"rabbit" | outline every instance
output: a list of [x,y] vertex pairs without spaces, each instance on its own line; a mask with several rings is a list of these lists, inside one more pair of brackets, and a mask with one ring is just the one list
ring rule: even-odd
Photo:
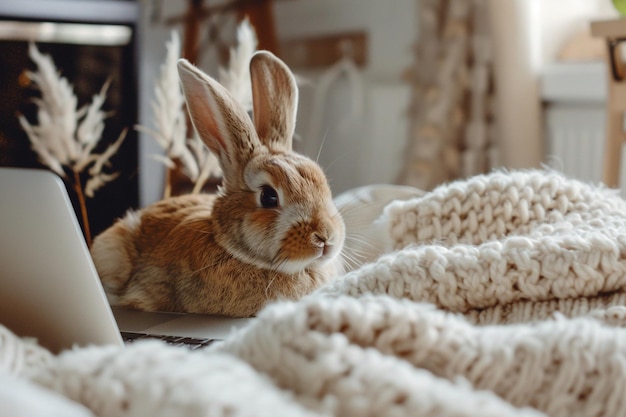
[[178,61],[178,70],[191,120],[199,136],[218,159],[223,172],[223,182],[217,194],[193,194],[167,198],[137,211],[130,211],[93,240],[91,254],[109,301],[113,305],[148,311],[170,311],[245,317],[253,316],[271,300],[296,300],[311,292],[342,272],[341,252],[346,234],[343,219],[333,202],[329,185],[320,165],[292,149],[298,98],[298,91],[294,76],[283,62],[268,51],[257,51],[251,59],[250,66],[253,101],[253,120],[222,85],[183,59]]

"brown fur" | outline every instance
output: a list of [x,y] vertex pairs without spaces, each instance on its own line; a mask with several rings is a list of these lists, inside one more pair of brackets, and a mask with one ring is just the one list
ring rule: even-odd
[[[201,138],[217,156],[224,173],[224,187],[219,196],[187,195],[160,201],[136,213],[130,213],[95,239],[92,248],[93,259],[112,304],[149,311],[174,311],[245,316],[253,315],[269,301],[279,299],[298,299],[332,278],[339,270],[339,253],[344,241],[344,224],[334,205],[328,184],[319,166],[306,157],[291,152],[291,140],[295,123],[297,91],[293,77],[284,64],[268,52],[256,53],[251,64],[255,125],[219,84],[184,61],[178,65],[191,117]],[[265,184],[280,190],[279,208],[260,207],[259,192]]]
[[186,195],[162,201],[149,207],[141,212],[141,222],[138,228],[129,228],[123,219],[97,238],[93,252],[98,256],[98,246],[108,239],[118,241],[120,235],[125,235],[124,241],[127,246],[140,248],[138,257],[133,260],[132,278],[122,282],[113,295],[118,298],[116,304],[149,311],[179,311],[244,316],[254,315],[269,299],[297,299],[315,289],[325,281],[323,274],[315,270],[306,270],[294,275],[290,275],[256,267],[236,260],[223,250],[216,250],[214,218],[209,217],[214,196],[202,195]]

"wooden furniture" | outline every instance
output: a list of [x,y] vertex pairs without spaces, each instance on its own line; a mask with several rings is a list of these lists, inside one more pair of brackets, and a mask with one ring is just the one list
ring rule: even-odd
[[604,38],[607,46],[606,51],[608,94],[606,110],[607,114],[605,147],[604,154],[603,180],[606,185],[612,188],[618,188],[621,163],[622,147],[626,137],[626,133],[624,129],[624,114],[626,110],[626,73],[619,47],[626,39],[626,18],[591,22],[591,32],[594,37]]

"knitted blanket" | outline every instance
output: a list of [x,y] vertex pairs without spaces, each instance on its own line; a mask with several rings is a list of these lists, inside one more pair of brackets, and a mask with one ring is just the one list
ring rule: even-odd
[[626,202],[612,191],[571,180],[551,171],[497,172],[444,185],[418,198],[390,203],[385,209],[381,224],[387,225],[381,240],[390,243],[387,253],[297,302],[277,302],[266,307],[250,325],[205,351],[191,352],[153,342],[137,343],[125,348],[97,347],[76,349],[54,356],[31,341],[19,339],[0,326],[0,377],[16,378],[87,407],[86,411],[99,416],[250,416],[254,415],[317,416],[626,416],[626,216]]

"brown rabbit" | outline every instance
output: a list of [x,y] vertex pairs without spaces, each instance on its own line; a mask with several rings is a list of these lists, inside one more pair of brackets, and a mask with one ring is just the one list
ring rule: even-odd
[[179,60],[178,69],[190,115],[198,134],[218,159],[224,176],[219,195],[187,195],[163,200],[137,212],[130,212],[94,239],[91,252],[111,304],[149,311],[172,311],[228,315],[241,317],[253,315],[270,300],[300,298],[334,277],[341,269],[341,252],[345,236],[344,221],[332,201],[331,191],[322,170],[315,162],[292,151],[298,95],[295,79],[285,64],[269,52],[261,51],[254,55],[250,64],[253,98],[254,124],[244,110],[219,83],[184,60]]

